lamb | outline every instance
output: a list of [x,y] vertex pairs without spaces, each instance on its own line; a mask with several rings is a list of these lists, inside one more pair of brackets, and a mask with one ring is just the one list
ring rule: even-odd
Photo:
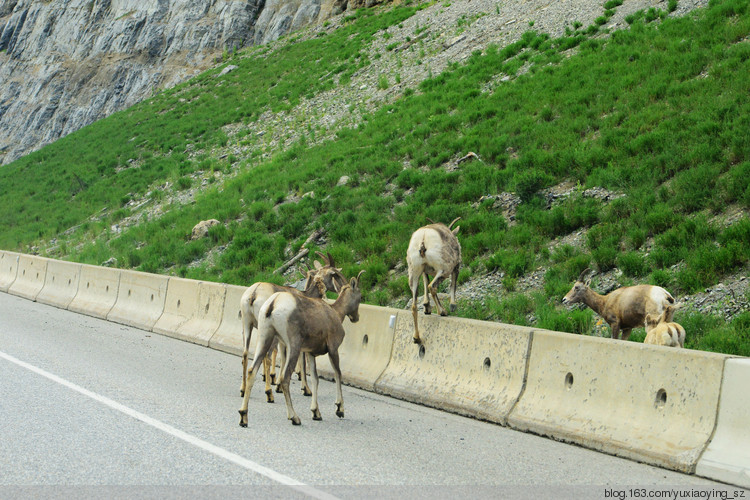
[[[315,269],[307,272],[304,292],[300,292],[293,288],[271,283],[259,282],[252,285],[245,291],[240,300],[240,306],[243,330],[242,379],[240,395],[244,396],[246,384],[245,376],[247,369],[250,340],[253,327],[258,328],[258,315],[262,306],[270,296],[277,292],[284,291],[303,294],[307,296],[320,298],[324,296],[326,291],[336,291],[346,283],[346,279],[336,266],[330,254],[324,257],[322,253],[316,252],[324,261],[325,265],[321,265],[316,259],[314,263]],[[275,355],[273,360],[266,360],[264,364],[264,373],[266,381],[266,393],[268,402],[272,404],[274,400],[270,385],[272,381],[272,372],[275,366]],[[300,378],[303,382],[303,390],[308,396],[306,381],[303,368],[300,373]]]
[[300,425],[301,421],[293,408],[289,391],[289,380],[300,353],[304,353],[310,365],[313,379],[311,409],[314,420],[322,420],[317,400],[318,376],[314,357],[328,353],[333,370],[337,388],[336,415],[343,419],[344,411],[338,349],[343,341],[345,333],[342,323],[347,315],[353,323],[359,320],[358,308],[361,300],[359,281],[361,274],[365,271],[361,271],[356,278],[352,278],[349,284],[343,286],[336,301],[332,304],[319,300],[288,292],[279,292],[272,295],[260,310],[258,330],[259,338],[254,357],[253,365],[247,375],[247,386],[240,411],[240,426],[247,427],[247,414],[249,397],[259,366],[275,339],[286,346],[287,352],[286,361],[282,369],[280,382],[287,406],[287,416],[293,425]]
[[[461,246],[456,236],[461,226],[451,229],[454,223],[458,221],[460,217],[453,221],[447,226],[441,223],[434,223],[420,228],[413,233],[407,251],[407,257],[409,284],[412,294],[412,312],[414,324],[414,332],[413,341],[417,344],[421,343],[418,327],[417,312],[417,296],[420,277],[422,277],[425,293],[423,302],[425,314],[431,314],[429,295],[433,296],[440,315],[444,317],[448,313],[443,307],[437,295],[438,287],[447,276],[451,276],[450,299],[450,308],[453,313],[456,309],[455,295],[461,260]],[[428,275],[434,275],[434,279],[428,284]]]
[[644,343],[672,347],[684,348],[684,345],[686,333],[684,328],[677,323],[672,322],[666,319],[673,317],[675,307],[670,305],[664,309],[661,315],[651,314],[647,314],[645,320],[645,327],[647,334]]
[[[586,278],[590,271],[586,269],[580,275],[573,287],[562,299],[563,304],[568,305],[581,302],[591,308],[609,324],[612,338],[619,339],[621,332],[623,340],[627,340],[633,328],[643,326],[647,314],[661,314],[667,306],[674,305],[675,301],[671,294],[661,287],[649,285],[641,285],[619,288],[604,296],[598,294],[589,288],[590,277]],[[666,321],[671,321],[671,316],[667,316]]]

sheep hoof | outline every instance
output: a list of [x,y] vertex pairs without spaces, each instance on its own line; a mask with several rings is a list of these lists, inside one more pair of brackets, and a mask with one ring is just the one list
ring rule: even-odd
[[450,309],[451,313],[455,313],[457,309],[457,304],[450,304]]
[[344,418],[344,412],[342,408],[341,409],[342,404],[337,403],[336,406],[337,408],[335,414],[340,418]]
[[309,397],[313,395],[308,387],[303,387],[302,390],[303,395]]
[[274,403],[274,400],[273,391],[269,389],[270,390],[265,391],[265,393],[267,397],[267,403]]
[[290,419],[293,425],[301,425],[301,421],[298,416],[295,416]]
[[421,337],[415,336],[413,338],[413,343],[418,345],[422,343]]
[[276,386],[275,392],[277,393],[281,393],[283,392],[280,384]]
[[276,385],[276,374],[270,374],[271,380],[271,385]]
[[244,390],[240,390],[240,397],[244,397],[244,392],[245,392]]
[[313,415],[312,419],[317,421],[321,421],[322,419],[321,413],[320,413],[319,409],[317,409],[312,411]]
[[448,313],[445,309],[441,310],[439,315],[442,316],[447,316],[448,314]]
[[240,416],[241,416],[239,425],[242,427],[247,427],[247,411],[240,410],[239,412]]
[[425,315],[430,315],[431,313],[431,308],[425,307],[424,312]]

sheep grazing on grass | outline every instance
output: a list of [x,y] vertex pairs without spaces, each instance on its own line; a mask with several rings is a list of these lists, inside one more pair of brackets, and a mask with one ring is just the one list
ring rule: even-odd
[[[240,392],[243,397],[245,392],[249,349],[252,329],[258,327],[258,316],[260,309],[270,296],[277,292],[283,291],[301,294],[311,297],[319,298],[324,296],[326,291],[337,291],[346,284],[346,279],[341,272],[341,269],[335,267],[335,263],[330,255],[324,256],[318,252],[326,265],[321,265],[318,261],[314,262],[315,269],[307,272],[304,291],[300,292],[294,288],[271,283],[259,282],[252,285],[245,291],[240,300],[240,306],[243,330],[242,381]],[[275,354],[272,359],[265,360],[264,366],[267,400],[271,404],[274,400],[270,386],[273,381],[275,364]],[[303,382],[303,391],[309,396],[303,367],[300,372],[300,378]]]
[[[597,293],[589,288],[590,278],[590,270],[586,269],[581,274],[575,284],[562,300],[563,304],[568,305],[578,303],[583,303],[592,309],[608,323],[611,329],[611,337],[618,340],[620,336],[624,340],[628,339],[632,329],[643,326],[647,314],[662,314],[667,307],[674,304],[675,300],[670,293],[661,287],[649,285],[641,285],[619,288],[604,296]],[[671,315],[666,319],[671,322]]]
[[645,320],[645,327],[647,334],[644,343],[672,347],[684,348],[685,339],[686,333],[684,328],[677,323],[670,321],[674,314],[674,306],[668,306],[660,315],[654,314],[647,314]]
[[[413,339],[415,343],[421,343],[418,327],[417,312],[417,298],[420,276],[424,284],[425,293],[423,302],[425,314],[431,314],[429,295],[433,297],[440,315],[444,316],[448,313],[443,307],[438,297],[437,291],[441,282],[449,276],[451,277],[450,296],[450,308],[453,313],[456,308],[455,294],[461,261],[461,247],[456,235],[461,227],[450,228],[461,218],[457,218],[447,226],[441,223],[434,223],[420,228],[413,233],[407,251],[407,257],[409,284],[412,295],[412,312],[414,324],[414,334]],[[433,280],[428,284],[428,276],[434,276]]]
[[361,292],[359,286],[359,278],[364,271],[360,271],[359,275],[342,288],[336,301],[332,305],[320,299],[314,299],[287,292],[278,292],[271,296],[260,310],[258,330],[259,336],[252,367],[247,375],[247,385],[240,411],[240,426],[246,427],[249,396],[258,370],[263,359],[269,351],[275,339],[286,347],[287,352],[286,361],[282,368],[280,382],[286,401],[288,419],[295,425],[300,425],[301,421],[293,408],[289,391],[289,381],[294,367],[301,353],[305,354],[311,369],[312,379],[312,398],[311,409],[314,420],[322,420],[317,400],[318,380],[315,357],[328,353],[333,370],[337,388],[336,415],[343,419],[344,411],[338,349],[343,341],[345,333],[342,323],[347,316],[353,323],[359,320],[358,310],[361,299]]

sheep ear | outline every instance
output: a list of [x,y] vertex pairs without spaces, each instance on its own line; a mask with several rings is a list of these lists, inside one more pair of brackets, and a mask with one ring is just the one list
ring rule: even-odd
[[319,261],[315,260],[313,264],[316,270],[318,270],[322,268],[323,267]]

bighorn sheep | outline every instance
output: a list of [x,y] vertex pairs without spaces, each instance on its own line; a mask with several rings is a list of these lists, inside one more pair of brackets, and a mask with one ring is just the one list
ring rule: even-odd
[[359,288],[359,278],[364,271],[360,271],[356,278],[352,278],[349,284],[343,286],[336,301],[332,305],[320,299],[313,299],[289,292],[278,292],[271,296],[260,310],[258,327],[259,335],[252,367],[247,375],[247,386],[240,411],[240,426],[246,427],[249,396],[259,367],[275,339],[286,346],[287,352],[286,361],[281,371],[280,384],[286,400],[288,419],[295,425],[300,425],[301,421],[293,408],[289,391],[289,380],[300,353],[305,353],[310,366],[313,380],[311,409],[314,420],[322,420],[317,400],[318,380],[315,357],[328,353],[337,386],[336,416],[344,418],[344,411],[338,350],[344,338],[345,333],[342,323],[347,315],[353,323],[359,320],[358,308],[361,300],[361,292]]
[[649,285],[641,285],[619,288],[606,295],[602,296],[589,288],[590,278],[586,276],[590,273],[590,269],[585,269],[571,289],[562,299],[563,304],[567,305],[581,302],[591,308],[609,324],[612,338],[619,339],[622,331],[622,339],[627,340],[633,328],[644,326],[646,314],[661,314],[667,306],[674,304],[675,300],[670,293],[661,287]]
[[[413,233],[407,251],[407,257],[409,284],[412,295],[412,310],[414,325],[414,343],[421,343],[418,327],[417,314],[417,298],[420,276],[423,280],[425,292],[423,305],[425,314],[431,314],[429,295],[433,296],[440,315],[448,315],[437,296],[438,288],[442,281],[450,275],[451,279],[450,296],[450,308],[453,313],[456,308],[455,295],[461,259],[461,246],[456,236],[461,226],[451,229],[454,223],[460,219],[460,216],[447,226],[441,223],[434,223],[420,228]],[[428,275],[434,275],[434,279],[428,284]]]
[[[240,392],[242,397],[245,392],[249,348],[252,329],[258,327],[258,316],[260,309],[270,296],[277,292],[285,291],[318,298],[323,297],[326,291],[337,291],[346,283],[346,279],[339,268],[336,268],[333,259],[329,254],[325,256],[319,252],[315,252],[324,260],[325,265],[321,265],[316,259],[314,263],[315,269],[307,272],[304,292],[300,292],[294,288],[263,282],[254,283],[243,294],[240,300],[240,307],[243,331],[242,380]],[[264,367],[264,373],[266,381],[266,391],[268,402],[275,401],[270,387],[275,366],[275,355],[272,360],[265,360]],[[303,391],[308,395],[306,380],[303,367],[300,373],[300,380],[303,380]]]
[[651,314],[647,314],[645,320],[645,327],[647,334],[644,343],[658,345],[683,348],[686,334],[685,329],[677,323],[671,322],[675,307],[670,305],[665,308],[661,315]]

